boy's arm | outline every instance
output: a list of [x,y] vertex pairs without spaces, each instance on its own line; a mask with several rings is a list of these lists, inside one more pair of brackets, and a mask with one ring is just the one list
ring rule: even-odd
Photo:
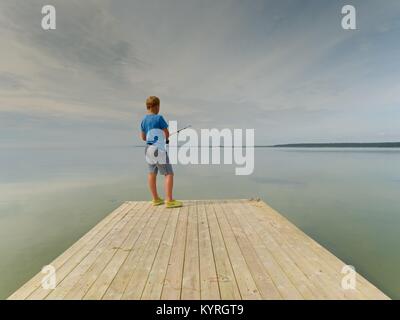
[[163,130],[165,137],[165,139],[168,140],[169,138],[169,132],[168,128],[167,128],[163,129]]
[[144,124],[144,119],[143,119],[140,126],[140,136],[143,141],[146,141],[146,136]]
[[163,129],[163,130],[165,137],[166,144],[169,144],[169,132],[168,128],[167,128]]

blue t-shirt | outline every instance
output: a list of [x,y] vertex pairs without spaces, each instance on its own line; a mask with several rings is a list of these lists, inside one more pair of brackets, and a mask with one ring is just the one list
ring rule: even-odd
[[[145,133],[146,135],[146,142],[149,143],[153,143],[155,144],[164,140],[164,133],[159,131],[168,128],[168,125],[164,118],[160,115],[156,114],[149,114],[145,115],[141,123],[141,131]],[[157,130],[152,130],[154,129],[159,129]]]

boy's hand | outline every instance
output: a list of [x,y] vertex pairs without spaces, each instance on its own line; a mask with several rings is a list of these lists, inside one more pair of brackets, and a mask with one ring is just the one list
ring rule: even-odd
[[166,127],[165,129],[163,129],[165,137],[166,143],[167,144],[169,144],[169,131]]

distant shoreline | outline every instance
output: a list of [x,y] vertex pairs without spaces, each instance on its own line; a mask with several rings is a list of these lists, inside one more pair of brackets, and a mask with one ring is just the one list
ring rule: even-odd
[[285,144],[281,144],[270,146],[276,148],[400,148],[400,142],[380,142],[378,143],[305,143]]

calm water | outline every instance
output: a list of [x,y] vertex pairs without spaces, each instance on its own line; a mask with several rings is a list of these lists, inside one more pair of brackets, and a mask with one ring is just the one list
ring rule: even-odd
[[[279,211],[299,227],[346,262],[355,266],[357,270],[393,298],[400,298],[400,204],[400,150],[350,149],[346,150],[330,149],[270,149],[258,148],[256,152],[255,173],[250,176],[235,176],[233,166],[176,166],[176,197],[183,199],[233,198],[260,197]],[[71,149],[1,149],[0,166],[0,292],[0,298],[5,298],[73,243],[96,223],[125,200],[143,200],[149,198],[145,184],[146,167],[143,161],[143,148]]]

